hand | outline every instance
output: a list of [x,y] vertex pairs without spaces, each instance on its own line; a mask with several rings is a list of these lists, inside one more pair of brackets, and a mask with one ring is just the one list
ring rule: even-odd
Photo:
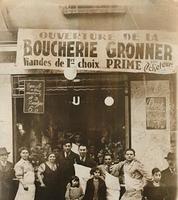
[[114,165],[112,165],[109,167],[109,168],[111,172],[114,168]]
[[27,191],[28,191],[28,186],[24,186],[24,190]]
[[41,183],[40,187],[45,187],[47,186],[43,183]]
[[71,186],[71,184],[69,182],[66,187],[68,190]]

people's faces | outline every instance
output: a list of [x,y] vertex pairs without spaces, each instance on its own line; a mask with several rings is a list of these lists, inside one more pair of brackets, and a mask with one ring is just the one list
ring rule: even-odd
[[99,178],[100,176],[101,175],[99,170],[96,170],[93,175],[95,179],[96,178]]
[[174,168],[175,168],[175,163],[176,163],[174,159],[167,159],[167,160],[169,167]]
[[75,142],[80,142],[81,138],[80,135],[75,135]]
[[89,149],[90,154],[91,153],[95,153],[95,147],[94,146],[90,146]]
[[77,187],[79,185],[79,181],[75,179],[72,180],[72,185],[73,187]]
[[8,158],[8,154],[3,154],[5,155],[0,155],[0,160],[4,162],[6,162]]
[[103,162],[104,157],[104,153],[101,151],[99,152],[98,152],[97,156],[100,162]]
[[70,152],[72,147],[71,143],[67,143],[63,145],[63,148],[65,152]]
[[125,155],[125,159],[128,161],[132,161],[134,159],[135,155],[133,151],[129,150],[127,151],[126,151]]
[[21,151],[20,154],[21,158],[25,160],[27,160],[29,158],[29,154],[28,150],[25,149]]
[[110,165],[112,163],[112,159],[110,155],[106,155],[104,158],[104,162],[106,165]]
[[160,182],[161,178],[161,172],[160,171],[153,174],[153,180],[156,182]]
[[57,147],[56,149],[53,149],[53,153],[56,155],[57,155],[61,152],[60,151]]
[[86,146],[80,146],[79,149],[79,153],[81,157],[85,157],[87,153],[87,149]]
[[54,163],[56,159],[56,158],[55,154],[50,154],[48,157],[48,161],[52,163]]
[[101,139],[101,143],[105,144],[104,143],[106,142],[106,138],[103,136]]

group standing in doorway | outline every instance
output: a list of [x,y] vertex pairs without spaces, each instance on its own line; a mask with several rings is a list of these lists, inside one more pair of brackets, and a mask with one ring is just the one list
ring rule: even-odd
[[[105,181],[105,178],[107,174],[117,177],[120,183],[120,196],[117,197],[118,200],[176,200],[176,193],[177,188],[176,184],[177,178],[175,153],[169,152],[165,158],[168,163],[168,168],[162,171],[158,168],[150,169],[151,175],[145,170],[143,163],[136,159],[136,154],[134,149],[126,149],[124,154],[125,158],[124,160],[115,162],[112,155],[107,153],[104,156],[103,163],[99,164],[92,158],[88,155],[88,148],[86,144],[79,143],[78,148],[78,155],[72,151],[72,144],[70,140],[65,140],[63,143],[63,150],[55,153],[51,149],[46,156],[36,168],[31,161],[31,154],[27,147],[19,148],[20,160],[14,165],[8,161],[8,155],[9,153],[5,147],[0,148],[0,199],[5,200],[50,200],[77,200],[107,200],[107,185]],[[90,169],[90,176],[86,182],[86,186],[84,189],[80,183],[80,178],[75,175],[75,170],[74,165],[76,164]],[[13,182],[18,182],[18,189],[14,195]]]

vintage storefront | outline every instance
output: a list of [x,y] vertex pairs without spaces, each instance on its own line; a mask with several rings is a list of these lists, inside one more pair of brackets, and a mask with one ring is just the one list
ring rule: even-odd
[[[136,149],[137,157],[143,161],[147,167],[153,167],[159,165],[161,169],[166,165],[164,158],[168,151],[175,151],[176,147],[176,69],[177,41],[176,34],[152,29],[140,30],[131,27],[121,31],[118,26],[113,30],[111,21],[120,16],[115,13],[108,13],[107,19],[111,24],[104,29],[103,25],[92,28],[82,23],[81,27],[77,25],[69,29],[65,26],[60,28],[35,26],[27,26],[23,29],[17,29],[14,41],[5,42],[1,46],[1,53],[5,52],[1,59],[0,82],[1,103],[0,108],[0,117],[1,139],[0,146],[6,146],[12,153],[13,161],[17,159],[18,147],[27,145],[31,148],[37,145],[43,145],[49,143],[55,146],[59,144],[62,136],[66,134],[80,134],[82,138],[97,150],[98,142],[105,138],[122,150],[128,147]],[[64,6],[63,12],[70,14],[68,21],[72,20],[71,7]],[[103,13],[95,13],[97,24],[104,21],[102,17]],[[79,8],[77,15],[77,19],[84,20],[81,13]],[[94,12],[94,6],[89,6],[88,11]],[[101,12],[107,12],[106,5]],[[125,12],[121,6],[118,12]],[[153,155],[157,155],[156,159],[152,159]],[[113,7],[110,11],[116,12]],[[86,17],[86,23],[90,20]]]

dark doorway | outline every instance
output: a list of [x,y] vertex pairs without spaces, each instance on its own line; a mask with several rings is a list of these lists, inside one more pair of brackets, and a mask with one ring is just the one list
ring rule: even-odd
[[[81,140],[89,145],[94,147],[96,152],[100,151],[103,145],[107,144],[118,145],[118,143],[121,152],[125,147],[126,142],[125,140],[126,136],[125,111],[125,81],[117,76],[109,76],[106,74],[98,78],[95,76],[91,77],[85,75],[80,77],[74,81],[68,81],[60,79],[60,77],[52,76],[34,77],[36,76],[26,77],[20,77],[21,83],[23,85],[23,80],[40,79],[45,80],[46,89],[45,96],[45,112],[42,114],[37,114],[23,113],[23,87],[22,85],[18,97],[20,98],[13,98],[14,102],[14,147],[15,153],[20,146],[27,146],[31,148],[35,147],[37,144],[43,146],[48,143],[53,147],[60,144],[65,135],[69,134],[72,140],[74,139],[76,134],[81,135]],[[113,98],[114,102],[112,106],[107,106],[104,101],[108,96]],[[15,76],[13,82],[18,84]],[[21,129],[25,131],[23,135],[23,131],[19,131]],[[16,85],[15,92],[18,87]],[[17,153],[15,157],[17,159]]]

